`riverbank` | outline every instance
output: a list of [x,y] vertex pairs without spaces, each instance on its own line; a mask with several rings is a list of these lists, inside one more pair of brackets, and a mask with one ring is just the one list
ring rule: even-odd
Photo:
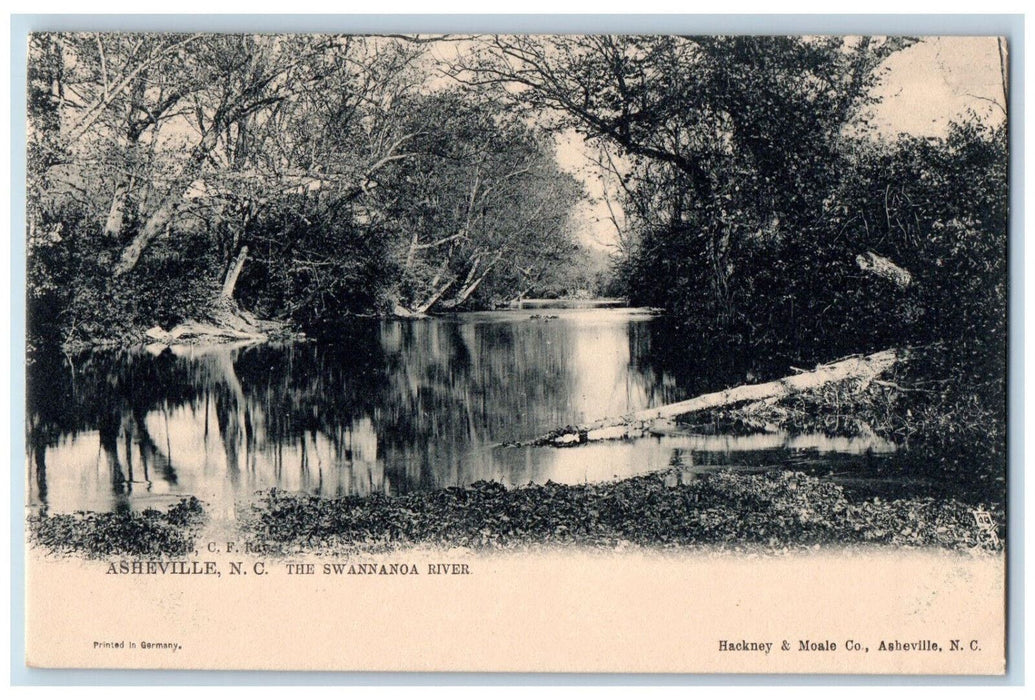
[[992,531],[979,527],[974,509],[957,501],[919,498],[889,500],[853,498],[839,485],[795,472],[748,474],[723,472],[694,475],[671,470],[608,483],[573,485],[551,483],[509,489],[496,482],[480,482],[468,487],[390,496],[330,499],[270,491],[256,504],[242,526],[252,545],[280,551],[362,552],[421,546],[515,549],[538,545],[599,547],[706,548],[734,551],[778,552],[828,546],[885,546],[895,548],[933,548],[959,551],[1001,549],[1001,538],[1005,533],[1005,517],[1001,509],[988,510]]
[[[605,548],[704,549],[735,552],[775,553],[833,547],[926,548],[953,551],[1002,551],[1006,515],[999,505],[971,507],[953,499],[916,498],[888,499],[855,497],[839,485],[794,471],[742,474],[726,471],[693,475],[675,469],[608,483],[576,485],[549,483],[508,489],[497,482],[479,482],[470,486],[392,496],[328,498],[271,490],[255,503],[239,527],[250,547],[273,554],[385,552],[408,547],[428,547],[509,550],[546,546]],[[191,552],[207,516],[201,503],[192,496],[162,512],[157,510],[30,515],[27,522],[29,543],[55,554],[101,557],[115,555],[181,556]]]
[[30,515],[26,521],[29,543],[43,548],[55,554],[66,554],[93,557],[117,555],[181,556],[192,552],[201,527],[207,518],[199,499],[191,497],[182,500],[164,512],[152,509],[137,512],[130,510],[111,512],[77,512],[73,514],[50,514],[45,511]]
[[[253,344],[276,341],[305,340],[307,335],[288,322],[259,318],[247,310],[241,309],[233,299],[219,298],[208,304],[204,311],[170,324],[165,328],[159,324],[145,325],[141,323],[120,327],[115,325],[105,328],[103,332],[86,337],[70,336],[59,343],[61,350],[69,355],[94,349],[121,348],[146,346],[150,349],[161,349],[166,347],[196,345],[219,345],[235,343],[249,343]],[[37,339],[40,345],[46,344],[43,339]]]
[[[855,497],[840,485],[795,471],[738,474],[730,471],[693,474],[676,469],[607,483],[575,485],[549,483],[508,489],[498,482],[479,482],[469,486],[391,496],[323,498],[273,489],[261,497],[239,525],[249,547],[272,554],[383,552],[412,547],[518,550],[534,546],[603,548],[695,549],[772,554],[832,547],[920,548],[953,551],[1001,551],[1006,519],[1001,506],[969,506],[953,499],[915,498],[889,499]],[[36,513],[28,517],[29,542],[52,553],[96,557],[116,555],[181,556],[191,552],[207,515],[197,498],[188,498],[162,512],[156,510],[63,514]]]
[[[261,318],[239,307],[235,301],[222,298],[214,301],[202,312],[168,325],[138,323],[128,327],[109,326],[89,337],[74,336],[63,340],[39,337],[34,339],[33,346],[59,345],[63,352],[71,354],[90,350],[140,346],[217,345],[247,342],[251,343],[297,341],[334,334],[341,320],[308,326],[304,330],[295,323]],[[344,320],[425,320],[444,315],[498,311],[561,309],[614,309],[623,307],[627,300],[616,298],[573,298],[527,299],[519,303],[485,307],[474,306],[457,310],[418,312],[397,305],[390,310],[358,312],[345,315]],[[528,320],[544,320],[556,317],[532,313]],[[662,309],[653,308],[645,310],[654,315],[662,315]]]

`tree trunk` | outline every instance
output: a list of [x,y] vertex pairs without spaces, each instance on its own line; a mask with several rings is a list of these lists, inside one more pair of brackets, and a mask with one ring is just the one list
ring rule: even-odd
[[140,257],[146,249],[165,229],[171,220],[176,204],[176,195],[168,194],[159,207],[148,219],[144,226],[125,249],[114,271],[116,277],[122,276],[134,269],[139,261]]
[[[138,122],[134,120],[135,114],[144,102],[146,87],[146,73],[145,79],[134,83],[125,115],[126,123],[122,146],[127,154],[132,154],[139,145],[141,136],[148,127],[149,121]],[[122,174],[115,186],[112,200],[103,230],[103,235],[110,238],[118,239],[122,232],[125,218],[124,214],[129,195],[134,185],[134,176],[130,174]],[[154,124],[157,129],[157,116],[154,116]]]
[[442,296],[452,287],[456,280],[452,279],[447,282],[442,286],[438,287],[440,280],[447,271],[455,250],[451,248],[447,256],[438,269],[429,286],[434,291],[423,303],[418,305],[414,310],[417,314],[424,314],[439,301]]
[[418,243],[418,235],[415,231],[412,235],[406,256],[404,269],[410,272],[413,268],[416,250]]
[[535,287],[535,285],[532,285],[525,288],[521,291],[515,296],[508,300],[507,304],[512,306],[521,304],[527,294],[531,292]]
[[151,215],[137,234],[125,249],[114,270],[115,277],[121,276],[133,270],[139,261],[140,257],[150,244],[164,231],[171,220],[177,206],[187,189],[197,178],[200,174],[204,163],[218,142],[218,130],[214,124],[194,149],[187,164],[163,197],[158,207]]
[[130,189],[130,183],[127,181],[122,181],[116,184],[116,185],[109,211],[103,230],[103,235],[110,238],[118,238],[121,233],[123,227],[125,207]]
[[454,279],[445,284],[415,310],[416,312],[421,314],[425,313],[438,302],[448,289],[454,284]]
[[477,268],[477,263],[473,266],[471,271],[465,281],[465,286],[461,290],[454,298],[442,305],[447,308],[454,308],[458,306],[468,299],[481,284],[492,270],[497,262],[502,258],[502,251],[495,256],[495,257],[486,267],[478,278],[472,281],[472,278]]
[[237,282],[240,274],[246,261],[248,253],[248,245],[243,245],[238,253],[227,272],[224,281],[221,292],[221,296],[226,299],[232,299]]

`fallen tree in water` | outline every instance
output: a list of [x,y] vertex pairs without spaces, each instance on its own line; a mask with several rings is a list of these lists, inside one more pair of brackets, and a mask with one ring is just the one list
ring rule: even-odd
[[598,440],[639,437],[648,433],[654,421],[669,419],[701,411],[752,402],[776,400],[834,383],[855,380],[863,388],[906,356],[904,351],[891,349],[864,356],[854,356],[766,383],[743,385],[721,391],[702,395],[683,401],[638,411],[618,417],[606,418],[584,426],[570,426],[557,430],[530,442],[520,444],[570,446]]

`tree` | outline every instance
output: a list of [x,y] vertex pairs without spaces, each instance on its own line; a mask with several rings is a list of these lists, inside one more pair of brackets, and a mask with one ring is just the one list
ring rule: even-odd
[[[404,274],[398,303],[420,314],[436,308],[450,309],[463,305],[505,265],[511,270],[525,269],[527,277],[536,278],[541,267],[571,242],[565,223],[580,192],[574,178],[559,171],[550,143],[515,116],[465,92],[440,92],[425,96],[416,96],[398,108],[406,114],[397,128],[415,137],[406,145],[415,156],[392,170],[394,178],[379,191],[382,216],[398,241],[400,265]],[[516,285],[529,281],[511,278]]]
[[383,167],[410,157],[406,147],[413,133],[391,134],[393,105],[402,94],[415,87],[416,79],[407,69],[423,49],[409,44],[364,41],[345,36],[343,42],[318,59],[325,65],[320,80],[308,89],[296,88],[290,99],[279,100],[270,110],[241,119],[224,136],[212,158],[219,167],[191,187],[199,218],[218,221],[214,235],[218,241],[224,270],[221,297],[231,299],[246,260],[263,248],[268,255],[291,257],[301,238],[313,230],[321,216],[353,216],[350,206],[368,197]]
[[202,81],[208,88],[203,95],[195,95],[192,125],[198,135],[186,158],[158,194],[157,204],[124,250],[113,272],[117,276],[124,275],[135,267],[141,255],[155,238],[163,232],[193,183],[203,175],[206,166],[224,135],[247,129],[249,120],[263,118],[284,101],[304,90],[313,89],[330,68],[319,58],[343,38],[295,35],[285,37],[220,35],[194,47],[192,56],[204,71]]
[[[45,286],[62,324],[72,336],[96,333],[107,324],[117,333],[137,324],[205,312],[202,296],[236,314],[235,290],[256,252],[291,259],[299,238],[308,234],[308,216],[323,212],[333,217],[363,216],[353,206],[375,187],[378,171],[406,155],[406,136],[385,140],[392,122],[391,103],[418,84],[408,67],[424,50],[422,45],[386,39],[339,36],[281,36],[80,34],[38,35],[32,37],[30,63],[36,72],[30,123],[37,152],[30,153],[30,257],[33,285]],[[190,305],[176,309],[177,285],[195,286]],[[337,232],[356,229],[350,221],[334,222]]]
[[633,263],[633,296],[659,296],[664,305],[699,325],[731,332],[738,325],[751,324],[742,299],[751,292],[750,271],[738,267],[747,259],[765,259],[766,250],[805,260],[787,260],[787,264],[808,263],[819,237],[816,217],[837,182],[841,138],[851,124],[861,124],[884,59],[913,42],[909,39],[758,37],[587,36],[583,37],[488,37],[472,59],[454,64],[452,73],[467,84],[497,86],[505,98],[550,113],[555,128],[573,128],[622,157],[628,164],[621,174],[626,208],[642,225]]

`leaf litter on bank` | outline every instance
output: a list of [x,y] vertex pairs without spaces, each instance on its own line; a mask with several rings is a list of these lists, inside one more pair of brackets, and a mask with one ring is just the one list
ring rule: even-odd
[[778,550],[859,545],[994,550],[1001,550],[1005,519],[1001,508],[989,507],[997,532],[995,538],[977,525],[973,508],[957,501],[928,498],[851,500],[839,485],[797,472],[745,475],[726,471],[697,475],[686,481],[686,474],[671,470],[614,482],[576,485],[549,483],[508,489],[500,483],[483,481],[465,487],[390,496],[323,498],[274,490],[264,493],[242,525],[246,535],[255,545],[282,551],[376,551],[416,545],[497,549],[547,545],[603,547],[642,546],[652,547]]
[[193,496],[182,500],[164,512],[149,508],[139,512],[124,510],[113,512],[93,512],[81,511],[71,514],[51,514],[45,510],[28,516],[28,529],[30,542],[57,554],[74,554],[96,557],[119,555],[179,556],[192,552],[200,526],[205,520],[204,510],[200,501]]

